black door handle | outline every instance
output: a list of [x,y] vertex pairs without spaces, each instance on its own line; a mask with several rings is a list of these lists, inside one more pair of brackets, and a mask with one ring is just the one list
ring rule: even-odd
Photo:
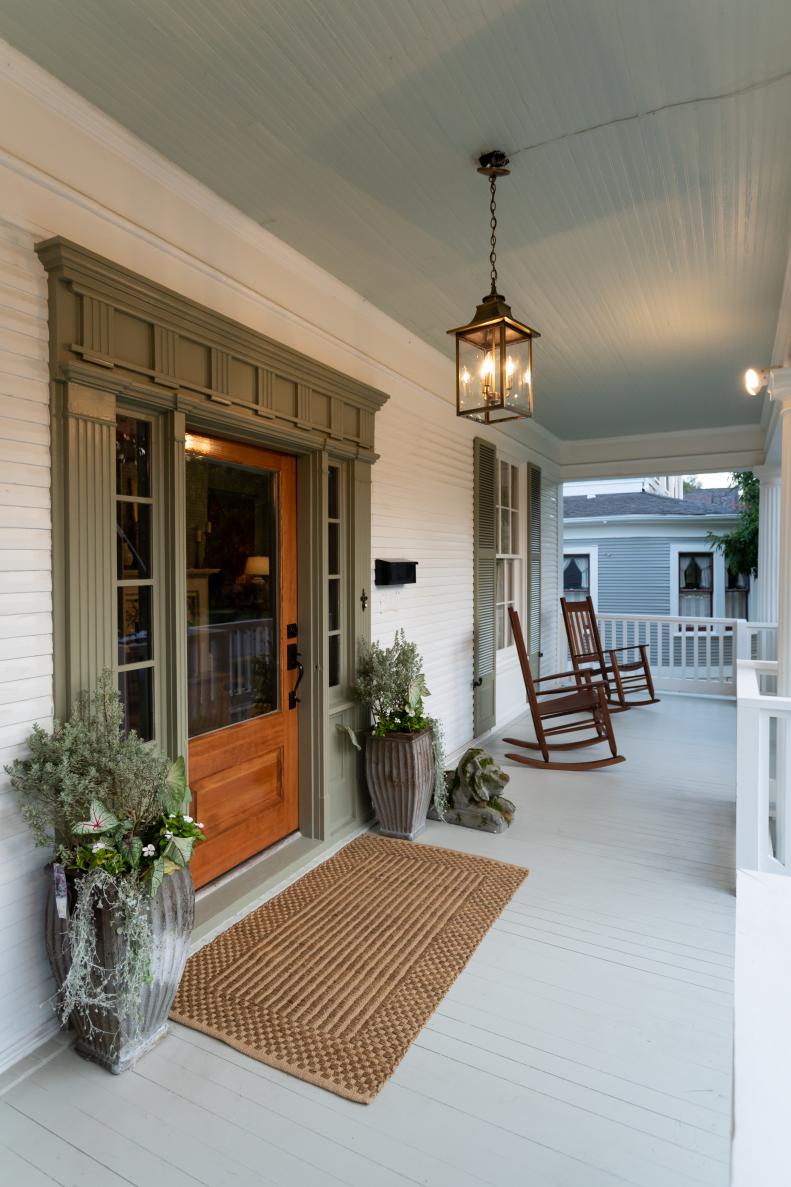
[[482,686],[483,681],[483,677],[479,676],[478,678],[473,680],[472,684],[473,688],[477,688]]
[[294,665],[298,672],[297,680],[293,688],[289,693],[288,700],[289,709],[294,710],[299,702],[297,691],[304,676],[304,666],[301,661],[301,653],[295,651],[294,656],[295,660]]

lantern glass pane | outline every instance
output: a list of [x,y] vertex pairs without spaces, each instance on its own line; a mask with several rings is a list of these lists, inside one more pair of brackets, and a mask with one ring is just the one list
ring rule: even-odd
[[459,413],[479,413],[473,418],[484,420],[488,411],[500,406],[500,393],[501,359],[499,325],[491,329],[479,330],[468,336],[459,338],[458,359],[458,373]]
[[506,377],[504,406],[512,414],[530,416],[532,407],[532,375],[530,338],[507,342],[505,353],[505,367]]

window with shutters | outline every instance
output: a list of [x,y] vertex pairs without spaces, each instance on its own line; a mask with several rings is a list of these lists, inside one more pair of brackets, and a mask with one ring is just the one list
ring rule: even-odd
[[508,613],[511,606],[521,615],[521,571],[522,561],[520,511],[519,467],[503,460],[499,460],[496,493],[497,560],[496,569],[496,601],[497,649],[502,650],[513,645],[513,640]]

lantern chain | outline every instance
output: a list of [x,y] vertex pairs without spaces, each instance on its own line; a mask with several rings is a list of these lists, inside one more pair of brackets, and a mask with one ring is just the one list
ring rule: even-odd
[[490,228],[491,232],[490,237],[490,256],[489,254],[491,273],[491,296],[496,295],[497,291],[496,241],[497,218],[496,215],[496,175],[491,175],[489,180],[490,182]]

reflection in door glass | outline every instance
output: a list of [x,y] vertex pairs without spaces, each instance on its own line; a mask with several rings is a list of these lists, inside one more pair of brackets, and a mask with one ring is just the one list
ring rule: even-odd
[[189,733],[192,738],[278,709],[279,672],[277,611],[279,584],[277,526],[278,490],[276,473],[220,461],[187,451],[186,458],[187,582]]

